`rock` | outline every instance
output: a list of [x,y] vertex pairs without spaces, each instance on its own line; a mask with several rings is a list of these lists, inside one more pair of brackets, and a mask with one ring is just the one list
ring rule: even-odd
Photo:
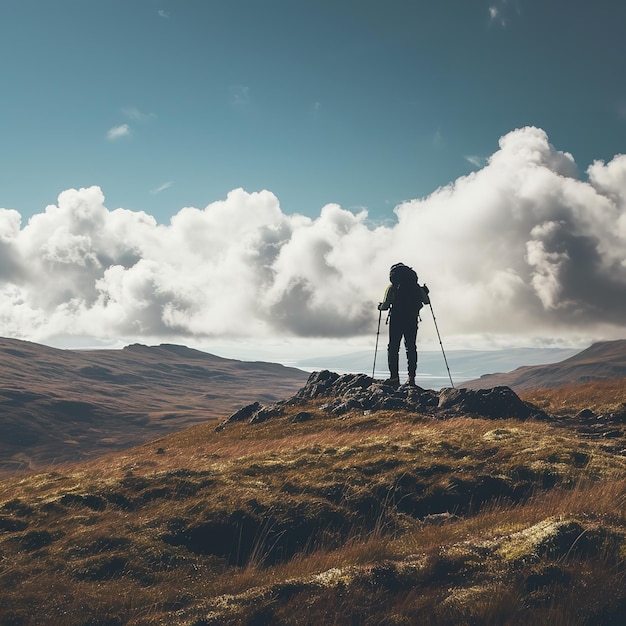
[[251,418],[261,407],[260,402],[255,402],[246,406],[232,414],[228,420],[230,422],[234,422],[245,421]]
[[217,426],[216,430],[218,431],[223,429],[227,424],[249,420],[261,407],[260,402],[255,402],[246,406],[245,406],[234,413],[226,420]]
[[422,520],[424,524],[431,525],[442,525],[449,522],[455,521],[459,519],[456,515],[448,512],[441,512],[443,513],[432,514],[426,515]]
[[283,407],[278,404],[274,404],[266,407],[261,407],[249,418],[249,423],[254,424],[261,423],[269,419],[280,416],[284,413]]
[[482,389],[478,390],[447,388],[440,390],[438,408],[456,414],[467,414],[489,418],[512,418],[525,419],[545,414],[535,407],[521,400],[510,387],[500,386],[490,389]]
[[291,419],[291,423],[300,423],[312,420],[314,418],[314,414],[310,412],[306,411],[301,411],[294,415]]
[[[523,401],[507,386],[478,390],[444,388],[439,393],[416,386],[403,385],[397,388],[363,374],[339,374],[324,370],[310,374],[305,385],[290,399],[265,407],[256,402],[241,409],[232,415],[216,429],[220,430],[230,423],[244,421],[255,424],[283,415],[287,406],[301,405],[311,400],[327,399],[319,408],[330,415],[340,416],[354,410],[369,413],[382,410],[394,410],[429,414],[436,417],[448,417],[456,415],[466,415],[490,418],[510,418],[527,419],[531,417],[548,418],[545,414],[536,407]],[[306,411],[297,414],[290,420],[295,423],[311,419],[312,415]]]
[[314,399],[320,396],[327,395],[334,382],[339,378],[338,374],[325,370],[311,373],[306,383],[302,389],[295,394],[294,398],[306,400],[310,399]]
[[407,408],[407,403],[405,398],[399,397],[394,394],[394,395],[386,398],[381,402],[378,408],[381,410],[401,410]]

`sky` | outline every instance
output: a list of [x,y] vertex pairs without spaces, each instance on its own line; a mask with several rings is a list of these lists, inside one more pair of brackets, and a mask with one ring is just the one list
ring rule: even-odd
[[399,260],[413,267],[431,290],[433,310],[423,313],[420,346],[482,349],[518,346],[585,347],[594,341],[626,336],[626,85],[624,78],[626,4],[609,0],[384,0],[0,0],[0,335],[66,347],[161,342],[181,343],[236,358],[274,357],[277,361],[373,346],[389,266]]

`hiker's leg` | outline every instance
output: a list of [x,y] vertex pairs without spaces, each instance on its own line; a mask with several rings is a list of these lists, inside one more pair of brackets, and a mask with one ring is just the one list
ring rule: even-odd
[[393,316],[390,317],[389,330],[388,357],[388,365],[391,379],[398,378],[399,374],[399,352],[402,335],[402,327]]
[[407,357],[408,373],[409,379],[414,379],[416,374],[417,362],[416,336],[417,334],[417,320],[407,320],[404,330],[404,339]]

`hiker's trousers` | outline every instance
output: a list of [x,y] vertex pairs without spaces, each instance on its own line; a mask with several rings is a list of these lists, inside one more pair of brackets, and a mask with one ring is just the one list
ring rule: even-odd
[[408,370],[408,376],[411,378],[415,377],[417,365],[417,356],[416,339],[418,327],[418,323],[417,316],[407,315],[394,315],[392,310],[389,325],[388,364],[391,379],[399,377],[399,356],[400,344],[403,338],[406,350]]

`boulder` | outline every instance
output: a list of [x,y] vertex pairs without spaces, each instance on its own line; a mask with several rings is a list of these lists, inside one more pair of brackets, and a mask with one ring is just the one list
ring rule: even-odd
[[255,402],[250,404],[243,407],[234,413],[226,420],[219,425],[216,429],[218,431],[224,428],[228,424],[237,422],[248,421],[263,407],[259,402]]
[[453,388],[445,388],[440,391],[439,396],[438,409],[451,414],[468,415],[490,418],[498,418],[503,419],[508,418],[527,419],[533,417],[539,417],[545,414],[534,406],[521,400],[511,388],[504,386],[499,386],[489,389],[474,390],[463,388],[459,389]]

